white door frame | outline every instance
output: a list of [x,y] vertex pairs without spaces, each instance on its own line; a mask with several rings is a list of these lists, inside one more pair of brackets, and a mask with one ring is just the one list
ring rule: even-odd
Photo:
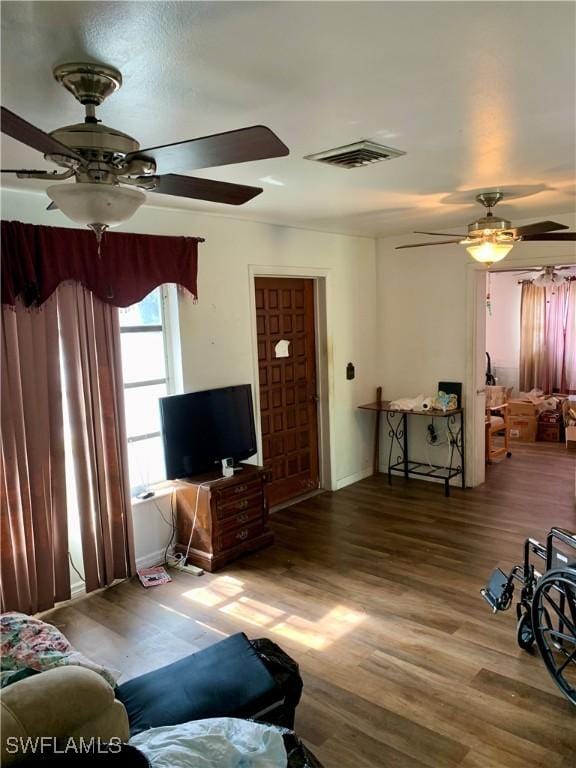
[[466,379],[464,390],[464,404],[466,411],[466,485],[473,488],[485,481],[485,436],[484,429],[485,395],[483,388],[485,365],[480,362],[484,357],[486,332],[485,313],[487,269],[475,262],[468,263],[466,292],[467,298],[467,346]]
[[334,376],[332,356],[328,352],[328,331],[332,316],[332,279],[331,270],[320,268],[258,265],[248,264],[252,345],[255,417],[257,424],[258,463],[263,464],[259,386],[259,375],[255,294],[255,277],[302,278],[314,280],[314,297],[317,381],[319,399],[318,404],[318,451],[320,488],[328,490],[336,490],[335,467],[335,445],[333,429],[335,423],[334,404]]
[[[485,480],[484,413],[485,395],[483,389],[485,367],[486,327],[485,313],[487,269],[479,263],[468,263],[467,282],[467,333],[468,345],[465,391],[466,418],[466,473],[468,486],[479,486]],[[540,266],[544,263],[548,265],[576,265],[573,253],[568,256],[547,254],[543,256],[541,248],[531,254],[527,249],[519,249],[514,255],[493,266],[490,271],[494,273],[505,271],[528,269]]]

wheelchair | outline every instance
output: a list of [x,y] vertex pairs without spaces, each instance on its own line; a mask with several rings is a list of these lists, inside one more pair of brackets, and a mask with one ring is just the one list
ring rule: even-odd
[[[572,704],[576,704],[576,533],[555,527],[550,529],[544,545],[532,538],[526,539],[524,546],[524,561],[522,565],[515,565],[508,574],[498,568],[494,570],[487,586],[479,591],[494,613],[510,609],[513,600],[515,581],[521,584],[520,598],[516,605],[517,617],[517,627],[516,636],[518,644],[523,650],[530,651],[536,646],[549,673],[557,686]],[[533,559],[545,561],[544,573],[539,572],[535,566]]]

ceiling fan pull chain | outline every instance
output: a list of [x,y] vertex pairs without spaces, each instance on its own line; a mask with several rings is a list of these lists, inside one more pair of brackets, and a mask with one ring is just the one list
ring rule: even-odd
[[491,292],[491,273],[492,272],[488,271],[487,278],[487,286],[486,305],[487,311],[489,316],[492,316]]
[[96,238],[97,244],[97,253],[99,261],[101,258],[101,247],[103,235],[109,225],[97,223],[94,223],[87,226],[94,232]]
[[[94,233],[96,238],[97,244],[97,254],[98,260],[101,267],[101,252],[103,236],[108,227],[106,224],[95,223],[87,225]],[[110,300],[114,298],[114,294],[112,288],[108,283],[106,298]]]

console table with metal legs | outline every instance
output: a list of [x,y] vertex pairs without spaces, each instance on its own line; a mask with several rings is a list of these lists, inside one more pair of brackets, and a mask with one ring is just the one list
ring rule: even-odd
[[[380,427],[379,429],[380,415],[384,413],[390,441],[388,455],[388,480],[391,485],[393,473],[403,474],[406,479],[411,476],[432,477],[440,479],[444,482],[445,495],[450,496],[450,480],[455,477],[461,477],[461,486],[465,489],[465,446],[464,409],[460,408],[447,411],[433,409],[405,411],[390,408],[390,402],[379,401],[359,406],[360,409],[376,412],[377,420],[375,439],[375,457],[379,456]],[[446,430],[449,447],[448,461],[445,466],[411,460],[409,453],[409,416],[424,417],[431,419],[444,419],[446,423]],[[376,474],[380,470],[375,461],[374,470]]]

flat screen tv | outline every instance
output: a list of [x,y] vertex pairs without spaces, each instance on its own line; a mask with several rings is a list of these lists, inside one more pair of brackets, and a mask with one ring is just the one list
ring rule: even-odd
[[213,470],[222,459],[231,457],[236,462],[246,459],[256,453],[257,449],[251,386],[247,384],[165,397],[160,399],[160,410],[167,479],[185,478]]

